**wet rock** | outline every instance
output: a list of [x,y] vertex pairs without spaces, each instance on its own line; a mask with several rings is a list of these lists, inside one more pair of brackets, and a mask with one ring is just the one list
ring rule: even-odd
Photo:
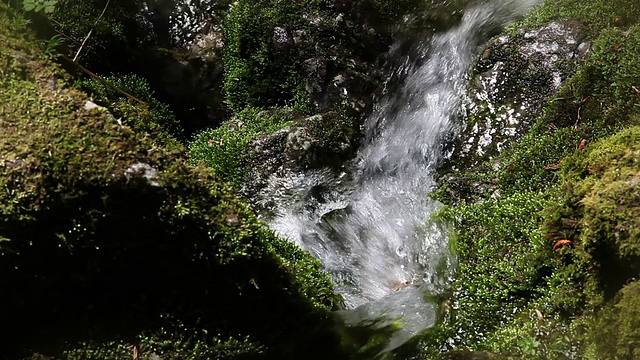
[[346,118],[334,112],[330,112],[301,118],[293,124],[256,140],[251,144],[248,156],[248,173],[243,189],[243,194],[254,204],[258,202],[256,194],[266,187],[273,178],[281,178],[297,173],[324,168],[332,169],[339,172],[345,162],[355,155],[359,141],[362,135],[358,123],[352,119]]
[[[321,98],[326,88],[326,82],[328,62],[324,59],[318,58],[311,58],[303,61],[303,72],[305,79],[305,89],[313,98]],[[314,105],[318,106],[321,105],[317,103]]]
[[83,107],[84,110],[103,109],[104,108],[90,101],[86,101],[85,105]]
[[276,49],[282,50],[286,50],[292,42],[290,37],[286,30],[282,27],[278,26],[274,28],[273,35],[273,40],[276,45]]
[[124,171],[124,175],[127,181],[131,181],[137,178],[142,179],[151,186],[155,187],[159,187],[160,185],[158,182],[158,173],[156,169],[146,163],[141,163],[139,162],[132,165]]
[[464,103],[462,116],[465,121],[453,146],[452,157],[459,167],[476,165],[483,160],[492,158],[506,148],[514,139],[518,139],[532,124],[551,97],[574,72],[579,59],[589,52],[591,44],[585,40],[585,28],[581,23],[574,21],[553,22],[543,27],[531,29],[522,29],[498,37],[491,41],[481,56],[474,72],[472,83]]

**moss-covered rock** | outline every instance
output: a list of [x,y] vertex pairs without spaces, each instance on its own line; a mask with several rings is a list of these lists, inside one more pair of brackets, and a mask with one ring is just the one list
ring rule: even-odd
[[562,193],[563,198],[553,210],[547,221],[547,230],[557,238],[572,240],[577,251],[585,257],[591,273],[596,274],[599,286],[604,290],[605,299],[613,297],[628,280],[640,274],[640,186],[640,128],[634,127],[621,131],[609,138],[586,147],[583,154],[579,153],[567,159],[564,164]]
[[[326,327],[326,311],[340,302],[316,259],[268,231],[225,185],[203,169],[191,167],[181,156],[181,150],[161,148],[148,134],[138,133],[118,121],[103,109],[85,109],[86,95],[64,85],[66,76],[48,60],[25,29],[26,21],[0,4],[0,178],[0,285],[4,294],[0,302],[0,322],[12,332],[3,338],[3,356],[10,358],[36,352],[60,355],[80,342],[97,344],[97,348],[123,348],[123,343],[134,343],[149,336],[156,340],[141,343],[151,346],[162,340],[168,345],[152,350],[161,357],[187,347],[194,356],[222,354],[225,346],[212,350],[228,340],[250,352],[260,348],[269,356],[291,357],[319,342],[325,346],[318,353],[333,353],[333,337]],[[67,352],[65,358],[91,357]]]
[[332,112],[311,116],[307,116],[280,130],[258,138],[251,143],[247,153],[247,163],[245,180],[242,185],[242,193],[256,209],[263,210],[272,209],[275,205],[272,193],[273,189],[267,189],[269,184],[277,183],[279,179],[285,179],[299,173],[322,169],[339,172],[344,166],[356,153],[362,134],[354,119]]
[[280,109],[262,110],[248,107],[218,128],[199,133],[189,145],[189,157],[196,163],[200,162],[214,170],[216,174],[234,184],[236,189],[258,210],[267,210],[273,205],[271,195],[261,192],[275,178],[284,178],[294,173],[323,168],[338,170],[347,161],[353,157],[362,134],[355,119],[332,112],[311,116],[307,116],[302,112],[290,109]]
[[593,329],[593,336],[595,337],[597,346],[597,353],[600,358],[613,359],[637,359],[640,355],[640,281],[636,280],[623,287],[618,294],[615,301],[600,310],[597,320]]
[[[223,123],[220,127],[198,133],[189,145],[189,158],[196,163],[202,163],[215,172],[218,176],[235,185],[237,189],[241,188],[245,181],[251,180],[248,174],[251,165],[248,159],[249,153],[253,142],[260,138],[281,130],[303,116],[301,112],[296,110],[275,108],[270,110],[265,110],[250,107],[239,112],[231,119]],[[265,164],[258,164],[258,166],[265,166]]]
[[[453,243],[458,250],[461,264],[454,283],[454,296],[449,317],[424,342],[433,352],[464,348],[499,353],[511,358],[558,359],[633,358],[636,347],[634,326],[638,320],[634,302],[635,282],[640,273],[636,227],[640,214],[636,185],[638,175],[638,119],[640,99],[636,84],[640,82],[638,50],[638,8],[635,1],[594,1],[584,4],[570,1],[546,1],[519,26],[547,26],[554,21],[577,21],[584,25],[584,39],[591,44],[591,50],[577,64],[570,76],[532,120],[531,128],[493,160],[481,160],[475,169],[463,169],[453,183],[445,183],[435,196],[455,206],[444,211],[455,228]],[[529,91],[515,86],[518,94]],[[502,35],[513,36],[514,28]]]
[[585,32],[582,25],[575,21],[563,21],[536,28],[515,28],[491,41],[482,54],[474,70],[474,80],[464,105],[464,127],[460,132],[452,157],[454,165],[459,168],[466,168],[477,165],[484,160],[497,156],[513,142],[519,139],[534,123],[540,112],[549,100],[575,71],[577,63],[591,49],[591,43],[585,39]]
[[91,96],[93,101],[104,107],[124,125],[131,127],[134,131],[150,135],[162,146],[180,146],[176,143],[183,138],[183,129],[168,105],[162,103],[155,98],[154,94],[146,80],[135,75],[126,75],[122,76],[112,76],[101,81],[94,79],[78,80],[74,85]]
[[233,110],[238,111],[247,106],[268,107],[278,105],[286,105],[313,106],[326,109],[340,103],[345,95],[336,90],[343,88],[359,93],[350,95],[356,107],[362,108],[367,104],[371,106],[370,94],[376,86],[369,77],[373,71],[372,63],[388,44],[388,40],[382,40],[370,24],[357,19],[356,5],[334,4],[330,1],[311,0],[291,3],[271,0],[239,1],[233,8],[225,22],[225,89],[227,102]]

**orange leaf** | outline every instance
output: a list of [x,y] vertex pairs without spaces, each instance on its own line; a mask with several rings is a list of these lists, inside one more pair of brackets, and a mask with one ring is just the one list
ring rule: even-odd
[[586,145],[586,139],[582,139],[579,144],[578,148],[579,150],[583,150]]
[[555,251],[560,247],[571,244],[571,241],[566,239],[564,239],[556,242],[553,247],[553,251]]

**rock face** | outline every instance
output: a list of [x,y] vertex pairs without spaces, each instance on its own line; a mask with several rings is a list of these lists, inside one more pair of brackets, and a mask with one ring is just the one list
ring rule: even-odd
[[472,87],[464,104],[463,116],[467,121],[459,132],[458,138],[454,143],[453,158],[459,167],[473,166],[500,153],[509,144],[527,131],[551,97],[575,71],[577,63],[591,49],[591,43],[585,40],[585,30],[583,25],[576,21],[563,21],[551,23],[542,27],[530,29],[521,28],[496,38],[490,43],[482,54],[474,71]]
[[[345,108],[359,116],[371,109],[373,97],[381,85],[379,56],[389,49],[392,41],[390,34],[397,14],[392,16],[388,13],[391,1],[367,0],[362,1],[306,0],[289,3],[275,0],[239,1],[233,6],[231,0],[138,0],[133,8],[139,9],[135,17],[144,19],[139,26],[147,37],[144,47],[134,52],[136,62],[127,65],[149,81],[161,100],[171,105],[188,133],[216,126],[247,105],[262,107],[289,105],[296,103],[311,106],[310,112],[325,112]],[[394,8],[410,9],[420,2],[415,0],[393,1]],[[249,67],[249,72],[237,71],[238,62],[241,68]],[[130,71],[121,67],[114,70],[121,72]]]
[[[319,51],[311,57],[303,61],[303,74],[305,90],[309,95],[313,105],[317,110],[324,111],[342,106],[347,106],[359,115],[369,112],[373,104],[373,96],[379,89],[381,81],[376,62],[391,44],[390,33],[372,20],[372,9],[364,9],[355,2],[335,2],[332,14],[310,13],[304,15],[317,29],[317,39],[305,38],[304,32],[298,31],[300,46],[310,46],[319,47]],[[341,39],[337,43],[333,38]]]
[[[236,172],[228,166],[218,172],[221,177],[241,184],[244,194],[253,204],[257,193],[266,186],[271,176],[278,177],[324,167],[336,170],[346,161],[353,157],[362,137],[362,125],[366,115],[372,111],[375,96],[381,92],[384,80],[380,72],[382,56],[391,46],[392,18],[383,19],[379,1],[303,1],[288,3],[271,0],[243,0],[234,5],[225,21],[224,34],[224,85],[225,101],[236,114],[218,132],[206,130],[207,138],[198,135],[192,144],[190,153],[195,160],[209,160],[214,157],[194,148],[204,149],[210,144],[229,144],[229,138],[237,139],[231,132],[241,124],[264,122],[262,118],[264,113],[256,112],[253,120],[244,116],[249,109],[289,113],[283,117],[293,121],[281,121],[282,127],[275,129],[269,124],[268,129],[242,130],[251,141],[243,144],[244,150],[238,155],[243,157],[242,181],[236,181]],[[409,8],[414,1],[406,1],[405,7]],[[211,151],[220,152],[219,148],[210,147]],[[212,163],[213,169],[222,167]]]
[[247,106],[261,107],[278,106],[294,103],[310,105],[314,111],[321,112],[345,107],[360,115],[371,109],[373,97],[381,82],[380,75],[376,70],[379,56],[387,50],[391,43],[390,31],[384,27],[388,22],[381,21],[373,1],[352,2],[332,1],[301,1],[289,4],[271,0],[250,1],[238,1],[230,12],[225,24],[225,56],[226,76],[225,88],[227,102],[235,112]]

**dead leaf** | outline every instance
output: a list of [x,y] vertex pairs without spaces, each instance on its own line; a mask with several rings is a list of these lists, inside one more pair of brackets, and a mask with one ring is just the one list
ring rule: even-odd
[[586,139],[582,139],[579,144],[578,148],[579,150],[583,150],[586,145]]
[[571,241],[566,239],[564,239],[556,242],[553,247],[553,251],[555,251],[559,248],[566,245],[570,245],[571,243]]

